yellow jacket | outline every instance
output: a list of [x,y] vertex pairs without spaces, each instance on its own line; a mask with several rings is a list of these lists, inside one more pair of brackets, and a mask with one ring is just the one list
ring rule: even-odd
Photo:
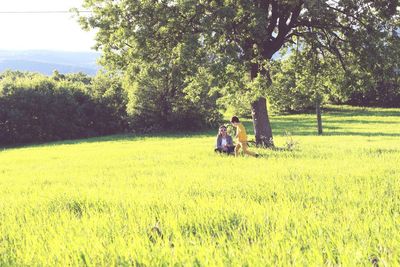
[[237,126],[236,135],[236,139],[237,137],[238,142],[247,142],[247,137],[246,130],[242,123],[238,123]]

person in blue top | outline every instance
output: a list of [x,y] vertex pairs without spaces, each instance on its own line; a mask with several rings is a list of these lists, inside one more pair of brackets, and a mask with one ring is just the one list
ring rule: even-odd
[[232,138],[227,132],[227,130],[226,126],[223,125],[219,127],[219,129],[218,134],[216,139],[215,152],[230,154],[233,154],[234,152],[234,147]]

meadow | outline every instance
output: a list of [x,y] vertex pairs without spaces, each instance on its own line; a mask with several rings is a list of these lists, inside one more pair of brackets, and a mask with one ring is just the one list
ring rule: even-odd
[[[371,109],[332,106],[323,113],[324,136],[316,136],[315,114],[273,115],[271,119],[276,146],[284,148],[290,143],[295,144],[293,150],[275,150],[251,149],[261,154],[261,158],[220,156],[213,152],[216,130],[198,133],[151,135],[121,135],[0,149],[0,266],[170,266],[323,266],[372,266],[400,266],[400,109]],[[245,126],[251,135],[251,124],[248,120]]]

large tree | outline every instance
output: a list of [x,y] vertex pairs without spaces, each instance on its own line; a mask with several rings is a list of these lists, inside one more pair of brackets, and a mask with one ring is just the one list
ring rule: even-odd
[[[83,27],[97,29],[97,49],[103,50],[103,62],[111,68],[125,70],[132,62],[160,61],[167,47],[173,58],[180,61],[184,56],[188,62],[192,55],[206,54],[212,74],[221,82],[227,82],[226,71],[227,66],[247,70],[250,81],[262,77],[266,84],[270,83],[268,62],[277,51],[297,38],[310,43],[317,49],[334,54],[346,69],[345,51],[353,49],[366,48],[373,39],[388,28],[394,28],[399,16],[399,1],[364,0],[200,0],[84,0],[84,7],[91,10],[90,16],[81,17]],[[261,90],[255,90],[251,103],[256,142],[264,146],[273,146],[272,132],[266,108],[266,97]],[[170,64],[175,64],[172,59]],[[364,55],[360,52],[360,58]]]

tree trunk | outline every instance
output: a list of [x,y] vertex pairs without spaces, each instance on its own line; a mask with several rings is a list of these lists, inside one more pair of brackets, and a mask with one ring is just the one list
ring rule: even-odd
[[322,125],[321,110],[320,101],[317,100],[316,103],[316,110],[317,120],[318,134],[321,135],[322,135],[323,132]]
[[[260,96],[256,101],[252,102],[251,105],[253,124],[255,137],[257,146],[268,147],[273,147],[274,145],[273,140],[272,131],[267,110],[266,102],[266,98]],[[256,75],[262,75],[259,72],[258,64],[254,63],[251,65],[250,76],[252,80],[258,76]],[[264,75],[269,75],[269,73],[265,73]]]
[[256,144],[265,147],[273,147],[274,145],[273,140],[272,131],[268,115],[266,104],[266,99],[263,97],[261,97],[252,103],[251,103],[253,123],[256,142]]

